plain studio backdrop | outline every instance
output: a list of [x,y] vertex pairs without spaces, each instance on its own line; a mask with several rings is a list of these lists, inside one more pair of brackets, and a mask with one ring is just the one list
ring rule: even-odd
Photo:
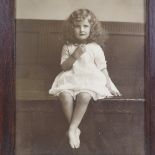
[[100,21],[111,21],[130,22],[137,22],[144,23],[144,17],[145,11],[144,13],[145,7],[144,9],[145,4],[144,0],[77,0],[79,1],[73,0],[43,0],[45,1],[39,0],[17,0],[16,3],[16,18],[19,19],[40,19],[59,20],[63,20],[67,18],[70,13],[76,9],[81,8],[87,8],[93,11]]
[[64,137],[66,124],[62,111],[60,110],[59,103],[56,99],[51,97],[48,93],[49,88],[50,88],[55,77],[60,71],[59,67],[62,43],[62,25],[71,12],[79,8],[87,8],[93,11],[97,18],[102,22],[103,26],[109,33],[109,37],[104,50],[108,65],[108,70],[112,79],[117,87],[123,95],[122,97],[98,101],[90,105],[81,126],[83,133],[80,149],[76,153],[79,155],[96,155],[100,154],[113,155],[145,155],[144,146],[144,48],[145,4],[144,0],[17,0],[16,3],[16,99],[17,103],[16,110],[16,155],[71,155],[73,152],[68,148],[68,143]]

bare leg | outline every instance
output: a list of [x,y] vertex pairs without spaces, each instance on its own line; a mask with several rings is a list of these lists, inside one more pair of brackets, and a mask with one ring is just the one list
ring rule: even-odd
[[[73,111],[73,107],[74,103],[73,98],[70,94],[66,92],[62,92],[59,96],[59,100],[61,101],[62,108],[65,115],[69,124],[69,126],[72,118]],[[68,132],[67,134],[69,138],[69,142],[72,148],[75,148],[76,142],[76,140],[75,135],[71,134]],[[81,132],[79,128],[77,128],[76,132],[79,138]]]
[[91,98],[91,95],[88,93],[81,93],[77,95],[76,105],[73,113],[72,119],[70,125],[70,129],[76,130],[74,129],[78,128],[79,125],[82,120],[83,117],[87,109],[89,102]]
[[78,127],[81,122],[84,115],[87,109],[89,102],[91,98],[91,95],[88,93],[81,93],[77,95],[76,104],[74,111],[72,115],[72,119],[70,124],[69,131],[68,131],[70,135],[75,135],[76,137],[75,143],[75,147],[78,148],[80,144],[80,140],[79,138],[80,134],[77,131]]
[[61,101],[62,108],[65,115],[69,124],[70,124],[72,116],[73,110],[73,105],[74,103],[73,98],[70,94],[66,92],[62,92],[59,96],[59,100]]

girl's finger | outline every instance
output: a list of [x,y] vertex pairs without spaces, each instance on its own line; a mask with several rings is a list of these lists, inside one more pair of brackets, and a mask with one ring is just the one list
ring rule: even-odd
[[81,44],[80,46],[85,52],[85,44]]
[[80,44],[80,47],[85,47],[85,44]]
[[121,96],[121,94],[120,93],[116,91],[112,91],[111,93],[116,96]]
[[121,93],[117,92],[117,96],[122,96]]

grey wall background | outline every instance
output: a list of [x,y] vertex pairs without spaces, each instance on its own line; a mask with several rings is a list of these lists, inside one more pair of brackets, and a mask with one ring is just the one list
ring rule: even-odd
[[145,9],[145,0],[77,0],[26,0],[16,0],[16,18],[19,19],[38,19],[63,20],[67,18],[70,13],[74,10],[78,8],[86,8],[90,9],[95,13],[99,20],[104,21],[112,21],[133,22],[137,22],[144,23]]

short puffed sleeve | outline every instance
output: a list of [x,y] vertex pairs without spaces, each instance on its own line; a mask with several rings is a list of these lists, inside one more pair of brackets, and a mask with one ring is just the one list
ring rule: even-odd
[[61,60],[60,64],[62,64],[65,60],[69,58],[69,50],[67,45],[65,45],[62,47]]
[[97,67],[99,70],[106,69],[107,67],[107,61],[106,61],[104,53],[102,49],[99,45],[96,46],[95,55],[95,60],[94,58],[95,62],[95,63]]

